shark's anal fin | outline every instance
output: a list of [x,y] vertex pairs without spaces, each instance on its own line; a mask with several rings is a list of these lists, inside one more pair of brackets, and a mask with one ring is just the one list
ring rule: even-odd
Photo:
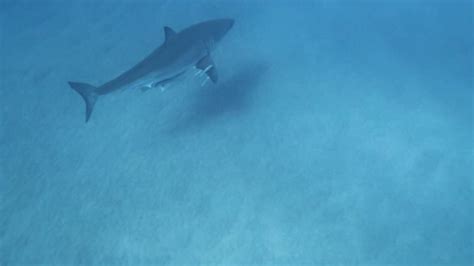
[[176,32],[171,28],[167,26],[164,27],[165,38],[165,42],[172,36],[176,34]]
[[208,55],[199,60],[198,63],[196,65],[197,68],[202,70],[206,73],[213,83],[216,83],[218,79],[218,76],[216,68],[214,63],[210,55]]

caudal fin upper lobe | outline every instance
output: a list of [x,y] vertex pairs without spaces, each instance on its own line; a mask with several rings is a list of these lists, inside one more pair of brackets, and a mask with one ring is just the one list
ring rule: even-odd
[[97,92],[97,88],[91,85],[85,83],[75,82],[68,82],[71,88],[75,90],[84,100],[86,105],[86,115],[85,122],[89,121],[91,115],[95,104],[97,100],[98,96]]

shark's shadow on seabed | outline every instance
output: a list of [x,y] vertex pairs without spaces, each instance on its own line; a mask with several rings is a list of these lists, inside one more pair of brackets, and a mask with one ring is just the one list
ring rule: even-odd
[[264,63],[254,62],[247,63],[234,70],[234,73],[227,79],[215,85],[211,84],[202,88],[198,88],[191,98],[192,99],[182,118],[167,126],[164,132],[174,134],[198,128],[212,122],[223,115],[230,116],[235,115],[236,112],[242,112],[249,109],[252,94],[256,91],[262,78],[268,69],[268,65]]

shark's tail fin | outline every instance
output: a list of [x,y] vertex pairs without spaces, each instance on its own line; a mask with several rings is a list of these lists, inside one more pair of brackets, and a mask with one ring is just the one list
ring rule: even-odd
[[85,121],[87,122],[89,119],[93,110],[95,104],[98,97],[98,95],[96,91],[96,87],[93,86],[85,83],[73,82],[68,82],[72,89],[73,89],[81,95],[85,102],[86,106],[86,117]]

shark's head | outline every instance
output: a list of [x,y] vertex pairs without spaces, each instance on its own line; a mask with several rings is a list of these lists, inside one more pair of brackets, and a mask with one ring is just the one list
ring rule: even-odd
[[208,33],[211,36],[208,36],[211,40],[215,42],[219,42],[233,26],[235,20],[231,19],[215,19],[217,20],[212,20],[205,22],[204,23]]

